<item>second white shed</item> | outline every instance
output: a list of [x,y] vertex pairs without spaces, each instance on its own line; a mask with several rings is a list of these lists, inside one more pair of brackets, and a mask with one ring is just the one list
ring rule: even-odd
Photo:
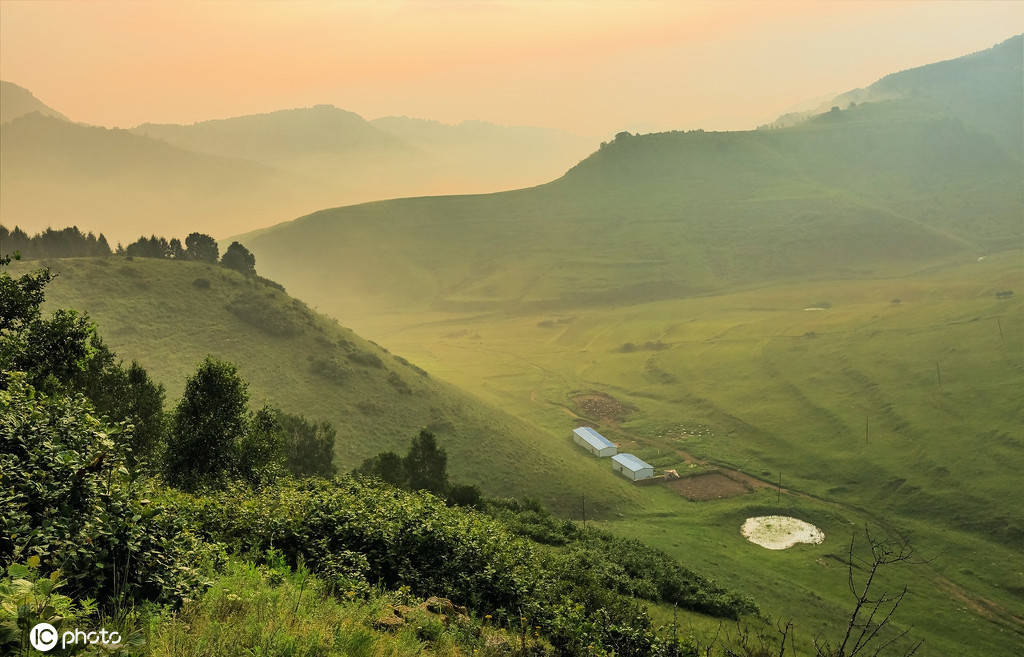
[[612,456],[612,467],[613,471],[618,472],[627,478],[634,481],[652,478],[654,475],[654,467],[640,459],[634,455],[627,453]]

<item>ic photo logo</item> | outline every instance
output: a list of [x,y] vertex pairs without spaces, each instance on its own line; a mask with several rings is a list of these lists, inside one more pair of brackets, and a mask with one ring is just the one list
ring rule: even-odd
[[77,629],[60,634],[53,625],[43,622],[36,625],[30,630],[29,641],[32,647],[41,652],[48,652],[60,643],[62,649],[75,645],[96,644],[108,646],[115,646],[121,644],[121,636],[117,631],[109,632],[105,629],[87,632]]

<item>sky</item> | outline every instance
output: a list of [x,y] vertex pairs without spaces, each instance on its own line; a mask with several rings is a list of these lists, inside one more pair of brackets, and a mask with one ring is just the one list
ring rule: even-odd
[[0,77],[30,89],[39,99],[78,122],[127,128],[146,122],[184,123],[328,102],[370,118],[400,114],[455,123],[466,119],[557,128],[591,136],[609,136],[621,130],[708,129],[750,129],[800,105],[867,84],[888,73],[985,49],[1024,30],[1024,2],[857,2],[702,2],[542,0],[426,0],[399,2],[80,2],[0,0]]

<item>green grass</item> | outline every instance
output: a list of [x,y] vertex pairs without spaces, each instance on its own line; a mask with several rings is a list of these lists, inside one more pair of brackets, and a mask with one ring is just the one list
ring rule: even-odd
[[[439,614],[416,607],[419,602],[399,592],[375,592],[367,598],[333,594],[320,579],[301,569],[297,572],[271,569],[232,559],[225,572],[199,599],[187,602],[179,613],[156,621],[147,629],[146,654],[155,657],[232,657],[245,654],[287,657],[447,657],[505,655],[514,638],[465,615],[442,620]],[[402,624],[384,628],[380,619],[389,619],[394,623],[396,606],[406,610]]]
[[[267,403],[307,417],[330,420],[338,430],[336,457],[339,468],[350,469],[384,449],[405,452],[409,441],[423,427],[431,428],[449,453],[450,471],[455,481],[478,484],[491,495],[537,495],[557,509],[586,490],[586,481],[604,470],[596,461],[583,468],[576,467],[578,456],[570,440],[550,441],[546,432],[447,384],[309,309],[286,294],[221,267],[198,263],[112,257],[56,260],[47,262],[59,275],[47,291],[47,308],[72,308],[89,313],[104,340],[122,359],[139,361],[168,391],[167,405],[173,407],[198,363],[208,355],[234,362],[249,385],[252,406]],[[626,486],[593,502],[608,506],[637,496]],[[45,263],[29,261],[14,263],[13,275]]]
[[[768,285],[724,294],[619,307],[571,308],[546,313],[370,313],[350,320],[363,332],[410,356],[430,371],[547,430],[553,444],[583,417],[621,446],[662,467],[686,467],[682,451],[774,483],[782,473],[781,507],[824,528],[826,543],[774,553],[745,542],[738,533],[744,517],[779,508],[772,489],[718,501],[691,502],[658,487],[633,489],[642,493],[608,513],[596,510],[601,526],[663,548],[687,564],[751,595],[774,616],[794,618],[805,641],[843,617],[850,604],[841,558],[851,535],[866,524],[909,539],[927,563],[892,573],[895,582],[907,581],[912,589],[900,619],[928,640],[923,654],[1009,655],[1024,634],[1018,610],[1024,602],[1019,474],[1024,464],[1024,412],[1019,391],[1024,385],[1024,271],[1019,250],[905,276]],[[591,417],[573,398],[580,393],[610,394],[628,409],[621,417]],[[606,491],[632,487],[608,471],[589,481],[588,502]],[[660,344],[623,352],[622,344]],[[1003,289],[1017,292],[1007,300],[995,297]],[[804,310],[826,301],[827,310]],[[580,517],[579,499],[570,514]]]

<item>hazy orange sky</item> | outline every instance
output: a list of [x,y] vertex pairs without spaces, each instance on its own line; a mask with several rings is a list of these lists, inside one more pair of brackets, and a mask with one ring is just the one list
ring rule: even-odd
[[0,0],[0,77],[23,86],[75,121],[125,128],[143,122],[188,122],[327,102],[368,117],[407,115],[456,122],[466,119],[554,127],[602,137],[623,129],[750,129],[801,103],[870,83],[884,74],[990,47],[1024,29],[1024,2],[830,2],[490,1],[427,0],[403,2],[73,2]]

